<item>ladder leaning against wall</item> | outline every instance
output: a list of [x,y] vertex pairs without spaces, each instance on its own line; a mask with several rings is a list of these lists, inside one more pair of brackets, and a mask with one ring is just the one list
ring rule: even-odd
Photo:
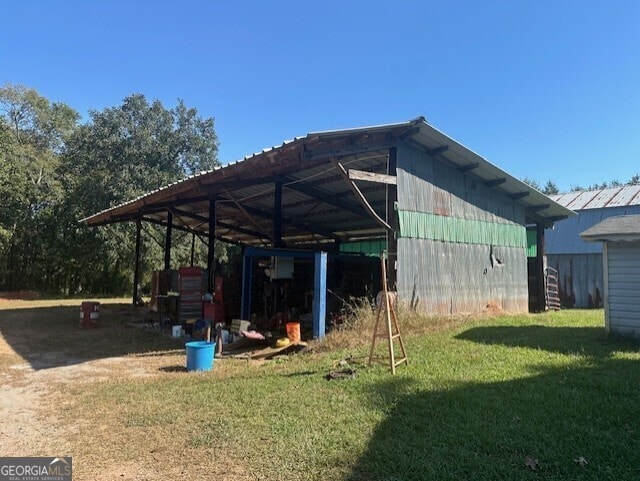
[[561,305],[559,296],[558,277],[558,271],[550,266],[544,269],[545,287],[545,294],[546,310],[561,310]]

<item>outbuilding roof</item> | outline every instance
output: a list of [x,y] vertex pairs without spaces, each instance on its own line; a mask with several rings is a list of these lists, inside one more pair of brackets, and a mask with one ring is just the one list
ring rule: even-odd
[[574,211],[590,209],[618,207],[640,205],[640,185],[625,186],[585,191],[576,191],[550,196],[554,201]]
[[[82,220],[88,225],[96,226],[117,222],[140,220],[166,225],[170,216],[175,228],[202,235],[208,235],[210,209],[215,209],[216,237],[225,241],[244,244],[273,244],[274,218],[282,218],[282,240],[288,245],[322,242],[335,239],[347,241],[385,236],[386,230],[379,220],[385,219],[387,206],[387,184],[358,181],[359,189],[366,202],[359,202],[350,179],[351,170],[375,174],[387,174],[390,152],[401,140],[454,167],[524,206],[529,220],[551,225],[556,221],[571,216],[573,212],[511,175],[430,125],[422,116],[410,121],[385,125],[310,133],[217,168],[168,185],[127,202],[102,211]],[[281,212],[274,211],[278,194],[282,197]]]
[[580,234],[586,241],[601,241],[605,240],[616,241],[629,241],[640,240],[640,215],[624,215],[618,216],[610,217],[586,230]]

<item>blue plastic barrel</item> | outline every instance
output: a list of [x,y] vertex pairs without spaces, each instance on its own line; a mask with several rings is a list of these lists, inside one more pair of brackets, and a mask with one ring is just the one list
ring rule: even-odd
[[185,344],[186,348],[186,365],[187,371],[210,371],[213,367],[215,346],[215,342],[199,341],[193,341]]

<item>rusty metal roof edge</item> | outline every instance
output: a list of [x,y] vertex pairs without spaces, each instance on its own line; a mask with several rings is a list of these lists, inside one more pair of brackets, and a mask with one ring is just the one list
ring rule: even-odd
[[[198,173],[141,195],[133,199],[100,211],[79,221],[81,223],[90,223],[93,219],[96,223],[110,219],[105,215],[109,213],[115,214],[132,206],[142,201],[194,180],[231,167],[305,140],[315,137],[349,136],[355,133],[390,130],[415,125],[422,131],[435,133],[453,143],[462,151],[463,157],[469,158],[470,162],[477,162],[493,174],[507,179],[509,186],[517,190],[533,193],[533,197],[540,201],[552,200],[553,206],[553,215],[568,216],[576,215],[573,211],[550,198],[496,166],[461,143],[429,124],[422,115],[409,121],[365,127],[337,130],[330,130],[322,132],[313,132],[301,137],[296,137],[292,140],[286,141],[279,145],[270,147],[241,159],[218,166],[210,170]],[[517,201],[526,206],[530,204],[531,196]]]
[[267,147],[258,152],[245,156],[241,159],[223,164],[207,171],[204,171],[166,185],[130,200],[102,210],[78,221],[80,223],[87,223],[94,219],[101,219],[108,213],[124,209],[144,199],[158,194],[178,185],[183,184],[192,180],[232,166],[237,165],[251,159],[264,155],[295,143],[319,136],[325,137],[332,136],[344,136],[359,132],[378,130],[386,130],[398,127],[408,126],[415,123],[427,121],[421,116],[409,121],[368,127],[353,128],[338,130],[330,130],[322,132],[311,132],[304,136],[295,137],[291,140],[285,140],[282,144],[275,146]]
[[427,123],[422,115],[411,120],[402,122],[393,123],[376,125],[353,128],[321,131],[311,132],[307,134],[307,137],[318,137],[325,138],[339,136],[346,136],[357,133],[381,131],[404,127],[408,127],[414,124],[418,124],[422,122]]

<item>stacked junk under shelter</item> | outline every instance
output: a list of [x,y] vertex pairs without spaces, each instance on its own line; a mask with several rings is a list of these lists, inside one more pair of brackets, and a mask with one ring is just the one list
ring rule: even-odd
[[[164,269],[153,274],[152,302],[163,330],[197,339],[210,334],[232,348],[236,342],[271,336],[271,348],[290,348],[282,344],[322,337],[330,326],[339,322],[342,303],[352,298],[375,298],[386,280],[390,290],[396,291],[398,302],[420,313],[445,315],[490,309],[514,312],[541,311],[547,308],[545,277],[545,229],[575,214],[439,131],[421,117],[407,122],[370,127],[311,133],[212,170],[179,181],[82,220],[90,227],[127,221],[137,224],[134,300],[138,298],[140,240],[142,223],[147,222],[166,228]],[[208,245],[208,264],[171,270],[171,238],[175,231],[188,233]],[[241,255],[222,275],[214,259],[214,247],[217,242],[238,246]],[[386,277],[382,279],[380,258],[384,252],[388,258]]]

